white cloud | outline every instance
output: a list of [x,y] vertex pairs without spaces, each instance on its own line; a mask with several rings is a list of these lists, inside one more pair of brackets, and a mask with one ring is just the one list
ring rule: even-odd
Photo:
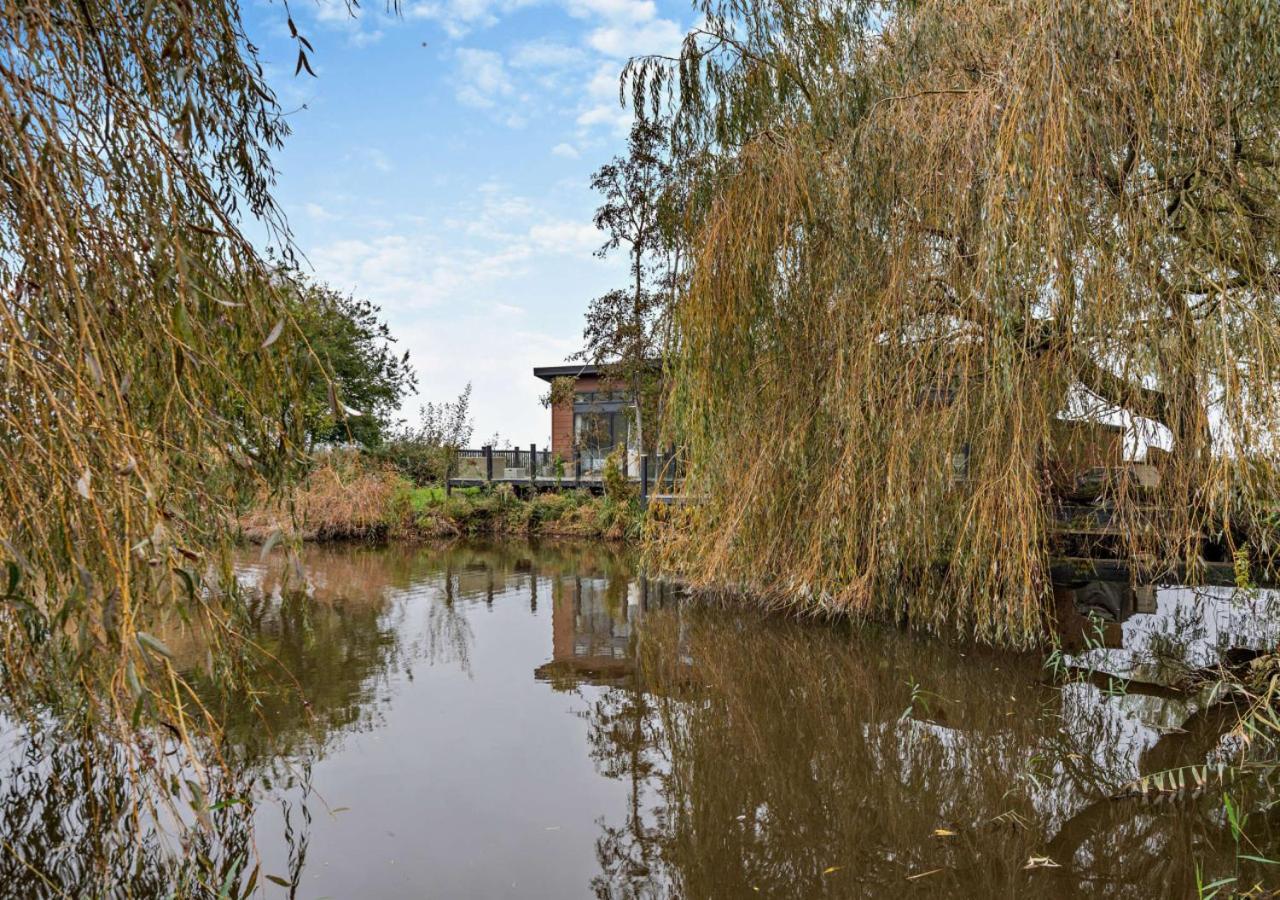
[[656,19],[639,25],[617,24],[596,29],[589,34],[586,42],[594,49],[607,56],[623,59],[641,55],[658,54],[673,55],[678,52],[684,36],[683,30],[674,21],[667,19]]
[[339,216],[331,212],[321,205],[313,202],[305,203],[304,210],[308,217],[314,221],[319,222],[331,222],[339,219]]
[[351,46],[362,48],[378,42],[383,36],[383,27],[389,24],[390,17],[386,13],[371,9],[352,10],[341,0],[317,0],[314,9],[316,21],[328,28],[347,33],[347,43]]
[[453,210],[432,223],[410,231],[371,237],[340,239],[321,246],[310,254],[315,269],[322,278],[343,289],[356,290],[388,309],[421,309],[433,307],[465,288],[468,292],[489,283],[522,275],[528,263],[553,255],[585,257],[602,241],[590,222],[552,218],[539,211],[528,199],[511,193],[503,185],[489,181],[473,191],[477,201]]
[[656,6],[653,0],[567,0],[566,7],[569,14],[579,18],[601,18],[612,23],[637,23],[649,21],[656,16]]
[[526,69],[561,69],[580,65],[587,60],[587,55],[582,48],[549,40],[538,40],[519,45],[511,55],[510,64],[513,68]]
[[457,64],[455,78],[457,100],[465,105],[477,108],[492,108],[499,98],[512,95],[514,88],[501,55],[492,51],[470,48],[459,48],[456,52]]
[[545,253],[556,252],[568,255],[584,256],[593,252],[604,242],[600,233],[591,223],[571,221],[558,221],[535,225],[529,231],[529,237],[538,250]]
[[547,386],[532,376],[533,366],[561,363],[579,347],[577,331],[554,336],[539,328],[539,317],[530,315],[494,296],[484,308],[452,321],[444,328],[434,322],[420,321],[396,326],[397,348],[408,349],[419,379],[418,399],[405,404],[403,415],[412,420],[420,403],[455,398],[469,381],[473,387],[472,404],[475,420],[472,445],[479,445],[496,432],[516,446],[526,447],[533,441],[544,447],[550,440],[550,414],[539,401]]
[[471,380],[477,435],[486,437],[496,431],[518,444],[543,443],[549,438],[549,416],[537,399],[546,387],[531,376],[532,366],[560,363],[577,348],[579,320],[547,307],[545,285],[563,282],[562,289],[582,290],[582,304],[601,287],[601,275],[616,268],[616,262],[593,260],[590,255],[602,239],[588,220],[553,215],[499,181],[487,181],[470,190],[468,200],[426,217],[400,216],[395,233],[331,241],[308,252],[318,276],[338,290],[351,291],[378,304],[398,340],[397,349],[409,350],[419,377],[419,398],[407,401],[401,415],[412,418],[419,402],[452,398]]
[[394,167],[388,155],[377,147],[361,147],[354,150],[354,156],[382,173],[390,173]]
[[575,119],[577,123],[583,130],[602,125],[616,135],[625,135],[629,131],[633,118],[630,110],[619,102],[619,81],[621,66],[615,62],[610,61],[599,63],[585,85],[584,93],[586,102]]
[[356,18],[343,0],[317,0],[315,7],[315,12],[317,20],[328,23],[344,24]]
[[402,8],[402,14],[406,20],[426,20],[438,22],[451,39],[459,39],[476,29],[491,27],[499,22],[502,15],[531,4],[537,0],[426,0],[426,2],[406,2]]
[[572,145],[568,143],[560,143],[552,148],[552,154],[561,157],[569,159],[577,159],[580,155],[578,150]]
[[358,30],[349,37],[349,42],[354,46],[362,48],[376,43],[381,40],[384,34],[379,28],[374,30]]
[[630,130],[633,120],[631,112],[627,109],[615,105],[601,104],[589,108],[580,113],[576,120],[577,124],[585,129],[595,126],[605,126],[610,128],[616,136],[625,136]]

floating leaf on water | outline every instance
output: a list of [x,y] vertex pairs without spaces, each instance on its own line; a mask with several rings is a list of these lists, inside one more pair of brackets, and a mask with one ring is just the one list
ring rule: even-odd
[[916,880],[944,871],[943,867],[934,869],[906,876],[906,880]]
[[269,333],[266,338],[260,346],[260,350],[265,350],[275,343],[282,334],[286,320],[282,319],[278,320]]
[[161,641],[153,636],[145,632],[137,632],[136,639],[140,646],[167,659],[173,659],[172,651]]
[[947,829],[939,828],[933,831],[934,836],[945,837],[956,836],[958,832]]
[[844,867],[838,865],[836,866],[830,866],[823,870],[822,875],[828,875],[840,870]]

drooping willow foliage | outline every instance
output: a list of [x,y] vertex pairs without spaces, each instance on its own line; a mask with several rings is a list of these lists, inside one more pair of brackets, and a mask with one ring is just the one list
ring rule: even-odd
[[1103,462],[1118,468],[1140,437],[1161,446],[1159,488],[1142,490],[1125,476],[1111,490],[1125,550],[1142,578],[1184,566],[1194,578],[1207,534],[1261,561],[1280,491],[1275,464],[1280,406],[1280,8],[1269,2],[1034,0],[876,4],[745,0],[708,7],[706,27],[690,36],[677,63],[649,59],[631,70],[640,94],[670,88],[680,107],[678,141],[705,154],[694,193],[705,198],[689,225],[695,254],[690,285],[677,310],[670,425],[690,460],[689,495],[706,498],[656,554],[706,584],[745,586],[810,607],[903,615],[919,625],[1016,645],[1037,641],[1047,625],[1055,489],[1084,408],[1102,409],[1131,430]]
[[301,460],[299,406],[307,378],[323,377],[286,312],[283,283],[273,271],[290,257],[287,230],[270,194],[274,177],[269,157],[289,131],[240,20],[237,2],[193,3],[182,0],[39,0],[0,4],[0,438],[0,676],[7,715],[53,712],[127,738],[138,725],[159,723],[181,741],[197,776],[217,728],[170,659],[163,634],[197,627],[211,648],[204,666],[212,677],[231,677],[231,662],[245,647],[237,638],[228,543],[231,511],[244,490],[285,481]]

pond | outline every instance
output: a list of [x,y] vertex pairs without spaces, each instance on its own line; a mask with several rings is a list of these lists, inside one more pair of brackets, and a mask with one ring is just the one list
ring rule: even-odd
[[[518,543],[402,548],[310,547],[301,556],[306,595],[279,591],[284,556],[245,554],[241,577],[259,593],[253,637],[296,678],[299,691],[263,697],[259,708],[225,706],[233,763],[250,775],[264,895],[307,897],[569,897],[1196,896],[1197,880],[1265,878],[1265,866],[1242,859],[1275,845],[1266,812],[1250,815],[1239,844],[1214,783],[1146,798],[1130,787],[1141,774],[1210,760],[1221,748],[1225,711],[1158,687],[1121,689],[1103,675],[1055,684],[1040,657],[951,644],[894,629],[793,621],[682,598],[670,584],[640,578],[629,555],[605,545]],[[9,743],[0,764],[7,884],[57,892],[12,861],[20,856],[65,890],[90,866],[53,798],[75,765],[60,763],[58,750]],[[1186,596],[1170,591],[1160,603],[1184,611]],[[134,893],[164,892],[139,878]]]

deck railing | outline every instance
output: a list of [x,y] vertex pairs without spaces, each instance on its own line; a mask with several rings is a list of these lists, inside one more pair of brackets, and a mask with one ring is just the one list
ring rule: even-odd
[[[610,453],[598,450],[574,451],[566,455],[532,445],[527,448],[470,448],[457,451],[449,480],[450,485],[472,485],[488,483],[528,484],[540,488],[571,488],[577,486],[597,488],[603,485],[605,462]],[[632,450],[620,455],[622,474],[629,481],[639,485],[643,496],[653,493],[673,492],[683,480],[683,460],[681,454],[670,449],[642,455]]]

